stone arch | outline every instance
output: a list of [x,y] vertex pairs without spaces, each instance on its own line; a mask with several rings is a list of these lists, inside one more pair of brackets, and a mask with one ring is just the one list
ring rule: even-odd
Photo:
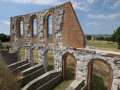
[[18,17],[16,21],[16,31],[17,29],[16,33],[17,31],[17,35],[20,39],[20,37],[24,36],[24,22],[23,17]]
[[49,20],[50,18],[48,17],[52,17],[51,19],[52,21],[51,20],[52,24],[52,29],[51,27],[52,31],[51,29],[52,33],[51,37],[52,39],[51,40],[51,44],[53,42],[53,38],[54,28],[53,21],[54,23],[53,17],[54,13],[52,9],[50,10],[45,14],[44,19],[44,28],[45,32],[44,30],[45,41],[47,41],[48,42],[50,38],[49,37]]
[[44,56],[47,63],[47,67],[48,71],[55,69],[54,68],[54,54],[52,50],[50,49],[46,49],[44,53]]
[[[69,55],[74,59],[72,63],[73,65],[72,66],[73,72],[72,70],[73,75],[73,79],[77,78],[76,77],[76,66],[77,62],[75,57],[73,53],[67,52],[63,54],[62,59],[62,73],[63,79],[67,79],[66,78],[67,73],[66,75],[67,71],[66,73],[67,67],[67,62],[68,64],[67,58]],[[70,64],[71,64],[71,63],[70,62]]]
[[[108,72],[105,72],[104,74],[105,76],[105,73],[107,73],[108,77],[106,78],[109,78],[105,81],[107,81],[107,86],[105,90],[111,90],[112,86],[113,76],[113,72],[111,64],[109,64],[106,60],[98,58],[93,58],[95,59],[91,59],[88,63],[88,69],[87,82],[87,89],[90,90],[92,89],[90,89],[91,87],[91,83],[93,79],[92,78],[93,71],[94,69],[94,65],[96,62],[100,64],[101,62],[101,64],[106,65],[107,69],[108,69]],[[99,67],[101,66],[97,65],[95,65]],[[104,67],[106,66],[103,66],[103,68]],[[107,70],[106,69],[106,71],[107,71]]]
[[37,23],[37,16],[36,15],[32,15],[30,18],[30,30],[32,37],[36,37],[37,35],[38,30]]

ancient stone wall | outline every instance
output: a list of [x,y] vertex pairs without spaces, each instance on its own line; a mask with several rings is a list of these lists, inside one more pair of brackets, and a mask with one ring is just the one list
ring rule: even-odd
[[[50,49],[53,52],[54,56],[54,68],[57,72],[58,71],[62,72],[63,66],[62,60],[65,53],[70,53],[74,56],[76,60],[75,75],[75,79],[79,81],[83,80],[87,86],[88,82],[87,83],[89,75],[88,74],[90,69],[88,67],[89,62],[94,59],[101,59],[101,60],[106,62],[110,65],[112,74],[111,82],[113,84],[109,86],[113,89],[111,90],[117,90],[118,87],[120,87],[120,67],[119,69],[120,61],[120,57],[115,57],[117,56],[111,57],[106,54],[104,56],[103,53],[96,52],[95,50],[89,50],[85,49],[86,45],[85,41],[85,37],[79,22],[78,21],[77,17],[70,2],[69,2],[62,5],[51,8],[42,12],[31,13],[29,14],[19,16],[11,17],[11,40],[12,46],[14,51],[20,51],[21,48],[25,48],[24,56],[25,57],[21,59],[27,60],[31,63],[33,64],[35,62],[43,64],[46,68],[47,66],[47,61],[45,58],[45,54],[46,50]],[[52,16],[52,27],[52,43],[49,43],[50,39],[48,37],[48,18],[51,14]],[[37,33],[35,36],[33,28],[33,23],[34,19],[36,19],[37,25]],[[36,52],[38,53],[37,57],[38,58],[34,60],[33,53]],[[23,27],[21,27],[21,22],[23,23]]]
[[85,81],[86,87],[89,80],[88,79],[88,74],[89,74],[88,72],[90,68],[88,66],[89,62],[93,61],[91,60],[96,60],[100,59],[101,61],[106,62],[109,66],[110,64],[110,71],[112,72],[111,75],[112,73],[111,84],[113,85],[109,85],[109,87],[113,88],[108,90],[118,90],[118,88],[120,85],[120,67],[119,69],[120,61],[120,57],[116,56],[117,57],[111,57],[104,53],[105,54],[97,52],[94,50],[81,49],[77,48],[79,49],[75,48],[77,49],[71,48],[66,48],[63,50],[58,52],[60,53],[57,54],[58,56],[56,60],[56,65],[55,69],[59,70],[57,71],[62,71],[62,58],[64,54],[69,53],[73,54],[73,55],[77,61],[76,68],[76,75],[75,73],[76,77],[76,80],[82,81],[81,80]]

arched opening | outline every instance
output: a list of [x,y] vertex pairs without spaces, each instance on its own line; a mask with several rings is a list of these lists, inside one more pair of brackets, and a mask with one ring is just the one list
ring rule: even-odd
[[47,68],[48,70],[49,71],[54,69],[54,55],[52,51],[48,49],[48,50],[45,51],[45,59],[47,60],[48,66]]
[[38,19],[34,18],[32,24],[32,29],[33,35],[31,36],[36,36],[37,34],[37,20]]
[[77,62],[74,56],[72,55],[74,54],[72,54],[68,52],[66,53],[62,56],[62,71],[63,81],[54,89],[57,90],[63,90],[67,88],[68,88],[68,86],[72,83],[76,76],[76,62]]
[[66,80],[71,80],[75,79],[76,73],[75,75],[76,67],[76,62],[75,58],[72,54],[68,53],[65,53],[62,58],[62,69],[63,79]]
[[47,33],[48,42],[51,43],[53,42],[53,27],[52,23],[53,25],[52,21],[53,23],[53,19],[52,15],[49,15],[47,18],[47,30],[48,28]]
[[20,36],[22,37],[24,33],[24,25],[23,21],[20,21]]
[[112,70],[109,64],[103,60],[99,59],[95,59],[95,60],[90,61],[88,65],[88,83],[87,81],[88,85],[87,87],[88,89],[89,90],[111,90],[112,80]]
[[48,18],[48,38],[50,38],[51,37],[53,32],[52,31],[52,15],[49,15]]
[[34,48],[33,50],[32,48],[32,59],[34,64],[38,64],[39,62],[38,57],[39,59],[38,50]]

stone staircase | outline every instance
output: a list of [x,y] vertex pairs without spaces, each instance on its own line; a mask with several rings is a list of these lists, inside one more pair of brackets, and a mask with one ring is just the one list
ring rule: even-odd
[[8,65],[8,67],[13,73],[16,77],[17,81],[21,88],[21,90],[52,90],[58,83],[62,81],[62,74],[60,72],[54,71],[56,70],[50,71],[45,73],[45,69],[43,65],[39,64],[33,65],[33,66],[27,61],[21,61]]
[[45,73],[45,70],[43,65],[39,64],[33,65],[33,66],[27,61],[21,61],[8,65],[9,70],[11,70],[15,76],[17,80],[17,81],[19,84],[21,88],[28,83],[39,76]]
[[62,77],[61,73],[54,70],[52,71],[46,72],[46,73],[36,78],[23,87],[21,90],[53,90],[53,89],[57,84],[61,82],[62,78]]
[[21,72],[22,77],[18,80],[18,84],[19,82],[21,86],[22,87],[34,79],[45,73],[45,69],[44,69],[43,65],[39,64],[36,65],[22,71]]

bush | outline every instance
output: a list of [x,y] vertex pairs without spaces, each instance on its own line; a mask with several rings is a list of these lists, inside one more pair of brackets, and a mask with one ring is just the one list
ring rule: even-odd
[[4,48],[3,47],[1,40],[0,41],[0,49]]
[[1,56],[0,58],[0,90],[19,90],[19,87],[13,74],[12,74],[10,70],[9,71],[5,64],[2,60]]
[[91,40],[92,39],[92,35],[87,35],[86,38],[87,36],[87,40]]
[[113,41],[116,42],[117,42],[118,46],[118,49],[120,49],[120,27],[118,27],[114,32],[112,36]]

